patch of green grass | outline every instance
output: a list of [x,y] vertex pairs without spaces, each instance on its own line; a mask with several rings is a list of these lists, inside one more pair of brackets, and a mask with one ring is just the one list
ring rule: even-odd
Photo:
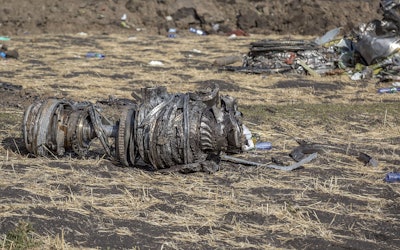
[[37,247],[41,245],[41,242],[36,239],[34,235],[34,231],[33,227],[30,223],[22,221],[20,221],[17,226],[6,234],[6,238],[4,242],[4,249],[14,249],[18,250],[27,249],[31,249]]

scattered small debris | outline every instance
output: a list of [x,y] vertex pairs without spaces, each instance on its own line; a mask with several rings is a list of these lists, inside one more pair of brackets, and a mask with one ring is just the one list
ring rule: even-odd
[[217,24],[213,24],[212,27],[212,28],[214,32],[218,32],[220,28],[220,24],[216,23]]
[[400,91],[400,87],[392,87],[390,88],[382,88],[378,89],[378,93],[382,94],[385,93],[396,93]]
[[235,35],[235,37],[240,36],[248,36],[250,35],[246,32],[240,29],[235,29],[237,30],[233,30],[227,34],[230,36]]
[[207,35],[206,32],[200,29],[193,28],[189,28],[189,31],[192,33],[202,36]]
[[17,50],[9,50],[7,45],[3,44],[0,44],[0,57],[5,59],[10,58],[18,59],[19,58],[19,54]]
[[125,21],[121,21],[121,25],[123,28],[130,29],[131,28]]
[[351,148],[348,146],[345,147],[321,144],[317,143],[311,143],[304,141],[297,141],[300,145],[291,151],[289,155],[291,157],[296,161],[299,161],[305,157],[306,155],[318,152],[318,153],[322,154],[330,152],[335,152],[343,154],[352,155],[360,161],[364,163],[364,165],[369,165],[375,167],[379,166],[377,160],[367,154]]
[[105,57],[105,55],[100,53],[90,52],[89,51],[86,55],[86,58],[95,58],[104,59]]
[[160,61],[155,61],[153,60],[149,62],[149,65],[152,66],[163,66],[164,64],[164,63]]
[[243,147],[244,152],[245,151],[248,151],[254,149],[255,147],[254,143],[253,138],[252,132],[246,127],[248,126],[243,125],[243,134],[246,140],[246,142]]
[[393,81],[392,86],[396,87],[400,87],[400,82],[394,82]]
[[177,36],[176,32],[178,31],[174,28],[170,28],[168,31],[167,37],[170,38],[176,38]]
[[335,38],[340,32],[341,28],[339,27],[334,29],[333,29],[324,34],[322,37],[319,37],[315,39],[315,43],[319,45],[323,45],[328,43],[335,39]]
[[270,142],[259,142],[255,144],[255,149],[262,150],[271,150],[272,148],[272,143]]
[[400,182],[400,173],[396,172],[390,172],[389,174],[388,172],[384,180],[389,183]]
[[310,162],[318,156],[318,154],[317,153],[313,153],[304,158],[298,162],[295,163],[289,166],[282,166],[271,164],[265,164],[254,162],[249,161],[229,156],[225,155],[221,155],[221,160],[229,161],[235,163],[246,165],[250,165],[260,167],[270,168],[278,170],[289,171],[291,171],[297,169],[301,167],[305,164]]
[[363,79],[363,74],[361,72],[357,72],[355,73],[352,75],[351,75],[350,79],[351,77],[351,80],[357,81]]
[[227,38],[232,40],[237,38],[238,37],[234,34],[232,34]]
[[200,54],[203,52],[197,49],[193,49],[191,50],[193,53]]
[[373,167],[378,167],[378,162],[372,157],[367,154],[366,154],[362,152],[360,152],[358,157],[357,158],[357,159],[365,164],[365,166],[369,165]]
[[126,14],[123,14],[121,18],[121,22],[120,23],[123,28],[129,29],[133,26],[128,22],[127,18],[128,19]]
[[80,32],[76,34],[79,36],[85,37],[89,35],[88,34],[84,32]]

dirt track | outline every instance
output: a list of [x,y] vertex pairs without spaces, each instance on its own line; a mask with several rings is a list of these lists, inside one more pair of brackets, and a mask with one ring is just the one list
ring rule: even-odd
[[[76,35],[29,35],[13,37],[12,45],[20,49],[21,60],[1,60],[0,115],[0,167],[1,171],[0,192],[0,236],[5,247],[10,246],[4,238],[20,221],[30,223],[34,231],[34,241],[41,248],[92,248],[189,249],[230,248],[263,249],[271,248],[398,249],[400,236],[399,209],[399,185],[383,183],[386,172],[399,170],[399,95],[377,95],[375,81],[352,82],[345,76],[320,78],[274,75],[250,75],[220,71],[210,65],[219,56],[247,53],[249,43],[266,37],[256,35],[229,41],[225,36],[197,36],[187,33],[177,39],[169,39],[163,36],[143,36],[103,35],[84,37]],[[166,86],[170,92],[193,91],[212,83],[219,83],[222,94],[228,94],[238,98],[245,123],[264,140],[273,142],[273,151],[257,151],[237,156],[269,163],[273,157],[287,164],[292,162],[287,154],[297,145],[295,138],[325,144],[333,147],[304,168],[293,172],[285,172],[226,163],[221,164],[222,170],[212,175],[201,173],[186,175],[176,174],[164,175],[133,168],[122,168],[104,156],[98,145],[93,145],[91,154],[85,159],[76,159],[73,155],[57,159],[31,158],[24,149],[20,129],[23,110],[33,101],[40,98],[53,97],[92,101],[107,100],[109,95],[119,98],[130,98],[131,91],[146,86]],[[375,157],[380,164],[378,168],[366,166],[350,153],[357,150]],[[86,59],[85,54],[90,51],[105,53],[106,59]],[[119,107],[103,105],[104,109],[115,119]],[[163,62],[163,66],[153,67],[148,64],[154,59]]]

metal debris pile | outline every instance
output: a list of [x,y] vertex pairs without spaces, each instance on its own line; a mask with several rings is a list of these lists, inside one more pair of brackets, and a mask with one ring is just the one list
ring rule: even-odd
[[291,40],[285,41],[265,40],[259,42],[251,43],[250,51],[244,60],[243,67],[239,71],[258,73],[292,73],[303,74],[307,72],[315,72],[319,74],[323,74],[336,68],[334,61],[336,56],[332,50],[331,51],[327,48],[322,48],[313,42],[302,40]]
[[243,60],[242,67],[237,67],[227,66],[222,69],[226,70],[250,73],[284,73],[307,74],[317,76],[335,74],[349,74],[353,80],[375,77],[383,81],[388,80],[399,80],[400,66],[400,0],[381,0],[380,10],[384,13],[382,20],[374,20],[366,24],[362,24],[350,34],[338,39],[337,36],[340,31],[339,27],[328,32],[323,36],[312,41],[296,40],[264,40],[257,42],[251,44],[250,50]]

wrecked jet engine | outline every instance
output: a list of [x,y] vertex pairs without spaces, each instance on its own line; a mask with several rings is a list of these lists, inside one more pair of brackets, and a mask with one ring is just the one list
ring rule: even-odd
[[[85,102],[77,102],[55,99],[42,100],[32,104],[26,109],[23,120],[23,134],[25,145],[28,151],[36,156],[63,155],[67,152],[73,152],[80,156],[86,155],[94,138],[99,139],[106,153],[116,159],[125,166],[134,166],[140,161],[151,165],[157,170],[179,165],[185,165],[207,161],[210,156],[219,155],[220,152],[237,153],[241,151],[245,142],[243,135],[243,127],[240,120],[241,114],[238,110],[236,99],[229,96],[219,96],[219,89],[217,85],[213,88],[192,93],[176,94],[168,93],[165,87],[147,88],[141,89],[141,96],[132,94],[138,100],[130,105],[124,107],[118,122],[113,124],[103,116],[93,103]],[[108,140],[114,138],[114,145]]]

